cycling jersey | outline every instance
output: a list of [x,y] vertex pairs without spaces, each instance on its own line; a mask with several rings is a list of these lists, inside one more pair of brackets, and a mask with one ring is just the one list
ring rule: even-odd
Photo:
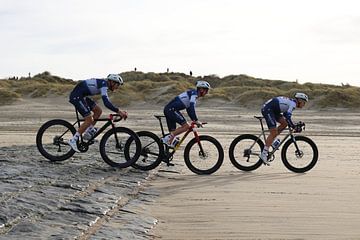
[[186,121],[186,120],[180,112],[180,110],[186,109],[187,112],[192,121],[196,121],[198,120],[196,114],[195,109],[197,97],[198,97],[196,89],[191,89],[182,93],[177,96],[165,106],[164,111],[166,118],[169,130],[170,131],[172,131],[176,129],[176,123],[178,123],[182,125],[187,122]]
[[266,121],[269,128],[273,128],[276,127],[276,120],[278,123],[280,116],[284,116],[287,122],[290,127],[294,127],[294,125],[291,119],[292,113],[293,111],[296,107],[296,101],[297,100],[286,97],[279,96],[281,97],[276,97],[269,100],[264,104],[261,111]]
[[88,116],[93,107],[97,104],[90,99],[86,97],[101,94],[103,102],[106,107],[112,111],[117,112],[120,110],[113,105],[109,99],[107,91],[108,91],[107,81],[104,79],[99,79],[93,78],[91,79],[85,80],[78,83],[72,92],[71,92],[69,101],[73,104],[83,117]]

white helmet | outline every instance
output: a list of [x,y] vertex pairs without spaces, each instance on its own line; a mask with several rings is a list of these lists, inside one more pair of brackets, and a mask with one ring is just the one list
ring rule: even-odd
[[301,93],[299,92],[295,94],[295,98],[301,99],[307,102],[308,102],[308,97],[305,93]]
[[197,80],[196,85],[197,88],[201,88],[210,89],[211,88],[210,84],[206,81],[198,81]]
[[119,74],[109,74],[106,79],[109,81],[113,81],[121,85],[123,85],[124,81],[123,80]]

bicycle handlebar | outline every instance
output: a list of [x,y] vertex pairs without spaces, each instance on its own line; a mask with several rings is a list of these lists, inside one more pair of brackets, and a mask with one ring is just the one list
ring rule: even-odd
[[200,128],[200,127],[204,127],[202,126],[208,123],[207,122],[203,122],[199,124],[197,124],[194,120],[191,124],[191,128],[194,128],[196,126]]
[[122,120],[123,119],[120,114],[109,114],[109,119],[114,122],[118,122]]
[[303,131],[304,129],[305,131],[305,123],[301,121],[295,124],[295,125],[291,130],[296,133],[299,133]]

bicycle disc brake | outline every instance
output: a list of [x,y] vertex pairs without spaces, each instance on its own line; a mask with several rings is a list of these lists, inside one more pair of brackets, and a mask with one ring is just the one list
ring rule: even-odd
[[299,150],[296,150],[295,152],[295,156],[298,158],[302,158],[304,154],[303,151]]
[[209,155],[204,152],[206,151],[199,151],[199,157],[202,159],[206,159],[207,157]]

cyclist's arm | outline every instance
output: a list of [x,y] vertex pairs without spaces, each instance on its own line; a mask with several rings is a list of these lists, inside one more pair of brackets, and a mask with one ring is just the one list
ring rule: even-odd
[[192,121],[198,121],[198,119],[195,111],[196,101],[196,95],[192,95],[190,99],[190,105],[186,110],[188,114]]
[[112,111],[117,113],[119,110],[119,108],[118,108],[112,104],[108,96],[107,91],[107,87],[103,87],[102,89],[101,87],[101,93],[103,102],[106,107]]
[[294,109],[290,109],[284,113],[283,114],[289,126],[289,127],[294,128],[295,124],[293,122],[291,118],[292,114],[292,110]]

